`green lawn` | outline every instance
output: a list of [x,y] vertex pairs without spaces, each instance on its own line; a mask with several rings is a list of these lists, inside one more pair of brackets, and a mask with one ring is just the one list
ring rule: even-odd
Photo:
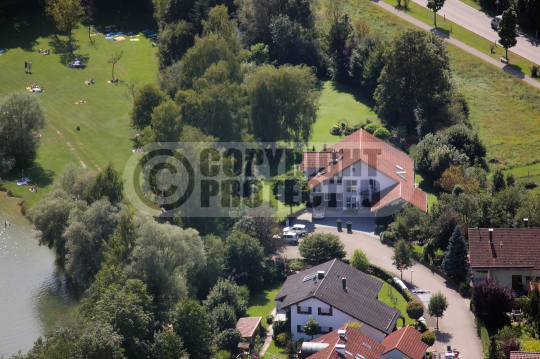
[[[449,44],[448,49],[451,59],[451,65],[460,89],[469,103],[470,111],[470,120],[474,130],[479,132],[480,137],[486,145],[488,150],[487,158],[499,158],[507,168],[519,167],[532,164],[540,161],[540,152],[530,150],[540,147],[540,91],[503,71],[454,46]],[[380,32],[391,38],[397,32],[416,27],[388,12],[367,0],[352,0],[353,6],[352,19],[361,19],[370,26],[371,32]],[[425,15],[427,21],[432,21],[433,15],[429,11]],[[484,50],[489,52],[489,46]],[[443,24],[442,20],[437,24]]]
[[[126,88],[125,83],[132,78],[139,78],[142,84],[154,81],[157,67],[155,51],[150,40],[141,35],[139,42],[126,40],[118,42],[106,40],[103,35],[92,37],[93,43],[89,41],[87,28],[81,28],[74,31],[75,44],[79,48],[71,54],[62,50],[66,47],[54,38],[52,24],[40,16],[10,21],[3,21],[0,25],[4,40],[0,47],[7,50],[0,58],[0,96],[13,91],[23,90],[34,83],[44,87],[44,93],[35,94],[40,100],[49,121],[42,133],[41,144],[35,164],[24,171],[40,189],[33,195],[27,186],[16,186],[14,180],[21,174],[17,173],[6,179],[6,185],[17,195],[22,195],[29,199],[30,204],[36,203],[49,189],[54,179],[70,161],[81,167],[81,160],[89,169],[98,170],[112,160],[121,173],[127,160],[132,154],[134,131],[129,129],[128,113],[132,105],[122,98]],[[134,16],[130,18],[117,16],[112,20],[96,20],[96,28],[109,24],[124,24],[137,32],[150,28],[155,21],[149,16]],[[110,56],[123,50],[125,54],[115,67],[115,76],[121,80],[118,84],[108,84],[111,74],[112,65],[106,63]],[[75,56],[86,59],[87,68],[83,69],[67,68],[66,63]],[[25,74],[23,67],[25,61],[32,61],[32,74]],[[51,55],[47,56],[36,52],[38,48],[51,49]],[[84,85],[91,78],[95,79],[95,85]],[[88,102],[79,106],[74,103],[83,99]],[[62,42],[66,36],[59,36]]]
[[254,317],[263,317],[262,321],[264,326],[267,327],[266,318],[275,307],[275,303],[274,298],[279,291],[283,283],[276,283],[272,285],[267,287],[261,291],[256,293],[252,293],[248,305],[247,316]]
[[[314,131],[311,142],[315,143],[316,150],[322,150],[322,145],[325,141],[329,147],[344,137],[331,135],[329,132],[331,126],[344,120],[350,125],[355,125],[359,123],[365,123],[367,119],[376,122],[380,122],[377,116],[373,111],[374,102],[372,98],[362,92],[355,89],[350,86],[339,84],[333,81],[323,81],[321,86],[322,94],[320,100],[320,107],[317,121],[314,126]],[[308,149],[311,150],[313,145],[309,144]]]
[[[490,46],[494,43],[464,28],[449,20],[445,20],[443,16],[437,15],[437,28],[446,34],[470,46],[495,59],[498,60],[506,53],[505,49],[498,45],[492,54]],[[433,19],[433,12],[411,1],[408,9],[406,13],[431,26],[434,26]],[[530,76],[531,74],[530,67],[533,63],[530,61],[510,51],[509,50],[508,55],[510,62],[510,66]],[[398,8],[397,0],[384,0],[385,2]]]
[[[413,325],[416,321],[410,318],[406,312],[406,308],[407,302],[403,296],[395,289],[387,283],[381,279],[374,276],[371,276],[384,283],[383,286],[378,295],[378,300],[386,304],[399,310],[405,319],[405,325]],[[391,298],[388,294],[390,287],[392,295],[397,298],[397,304],[395,305],[392,303]],[[397,325],[402,326],[403,324],[401,319],[399,319]]]

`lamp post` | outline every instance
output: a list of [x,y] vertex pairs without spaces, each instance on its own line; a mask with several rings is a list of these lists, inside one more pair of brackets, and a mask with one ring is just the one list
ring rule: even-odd
[[414,270],[412,268],[411,271],[411,287],[413,287],[413,284],[412,279]]
[[497,16],[498,14],[498,6],[500,2],[501,1],[497,0],[495,2],[497,6]]

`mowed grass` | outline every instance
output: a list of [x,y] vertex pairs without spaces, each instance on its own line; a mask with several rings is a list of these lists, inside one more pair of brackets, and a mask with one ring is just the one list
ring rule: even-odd
[[[42,133],[36,162],[24,172],[39,188],[37,193],[31,193],[28,186],[16,186],[15,180],[21,173],[16,173],[4,180],[14,194],[28,198],[31,205],[40,200],[49,190],[56,177],[70,161],[81,167],[83,161],[87,168],[97,171],[112,161],[121,174],[127,160],[132,154],[134,131],[130,129],[128,113],[132,105],[123,99],[127,81],[137,77],[142,84],[154,81],[156,70],[156,48],[152,48],[152,41],[141,35],[139,42],[125,41],[108,41],[101,35],[92,37],[93,43],[88,39],[88,30],[82,27],[74,31],[77,48],[72,56],[86,59],[87,67],[83,69],[67,68],[67,62],[71,55],[54,39],[52,24],[39,17],[10,21],[3,21],[0,25],[4,38],[10,38],[9,43],[0,44],[1,49],[7,50],[0,58],[0,96],[16,91],[23,90],[34,83],[45,88],[43,93],[32,94],[39,98],[49,121]],[[107,63],[110,56],[123,51],[123,56],[116,66],[114,75],[120,79],[120,83],[110,84],[112,65]],[[139,25],[128,25],[135,33],[144,30],[150,21],[143,17],[138,17]],[[32,74],[24,74],[24,61],[32,62]],[[48,56],[35,52],[38,48],[50,49],[52,54]],[[130,22],[119,15],[115,20],[116,24]],[[85,85],[85,80],[95,78],[95,85]],[[88,103],[78,105],[74,103],[83,99]],[[61,41],[67,40],[65,36],[58,36]]]
[[[378,294],[378,300],[400,311],[402,315],[405,319],[405,325],[411,325],[415,324],[415,320],[411,319],[406,312],[406,308],[407,302],[401,294],[395,289],[387,283],[381,279],[374,276],[371,276],[374,278],[382,282],[383,282],[383,286]],[[389,287],[393,297],[397,298],[397,304],[395,305],[393,304],[389,295]],[[404,320],[398,319],[397,325],[402,326]]]
[[269,327],[266,321],[266,317],[275,307],[275,303],[274,298],[280,290],[282,283],[275,283],[271,285],[266,287],[262,290],[258,292],[251,294],[248,304],[247,312],[247,316],[252,317],[263,317],[262,322],[265,327]]
[[[491,48],[492,42],[482,37],[437,14],[437,29],[450,36],[464,43],[499,61],[501,57],[506,55],[505,49],[498,44],[492,53]],[[434,27],[433,18],[433,12],[414,2],[410,2],[409,7],[406,13],[423,22]],[[531,76],[530,66],[534,63],[508,50],[508,55],[510,62],[509,66],[527,75]],[[405,10],[398,6],[396,0],[383,0],[387,3],[401,10]]]
[[[470,109],[470,121],[474,130],[478,132],[487,148],[487,158],[497,158],[504,162],[505,168],[515,168],[540,162],[540,152],[534,150],[540,147],[540,91],[498,68],[485,62],[461,49],[449,44],[447,48],[451,57],[451,65],[460,90],[468,101]],[[416,27],[379,7],[367,0],[352,0],[353,19],[361,19],[370,26],[371,32],[378,32],[386,35],[391,39],[397,32]]]
[[322,81],[321,88],[320,106],[317,120],[314,126],[314,132],[311,140],[313,143],[308,145],[308,149],[312,151],[312,146],[315,145],[315,149],[321,151],[324,142],[331,146],[346,136],[336,136],[329,133],[331,126],[344,120],[350,125],[354,125],[364,123],[368,120],[379,123],[377,115],[373,112],[374,100],[362,92],[350,86],[339,84],[333,81]]

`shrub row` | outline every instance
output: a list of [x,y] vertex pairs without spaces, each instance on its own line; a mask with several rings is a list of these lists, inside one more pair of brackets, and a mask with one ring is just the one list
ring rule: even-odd
[[371,274],[383,280],[388,283],[400,293],[403,295],[407,302],[415,299],[408,289],[403,289],[393,281],[394,275],[390,272],[382,268],[372,264],[371,263],[367,271]]

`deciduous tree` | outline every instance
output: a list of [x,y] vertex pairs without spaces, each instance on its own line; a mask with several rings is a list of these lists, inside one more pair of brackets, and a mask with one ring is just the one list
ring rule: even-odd
[[408,315],[411,319],[415,319],[418,325],[418,320],[423,316],[424,312],[424,308],[421,302],[413,300],[408,302],[406,307],[406,311]]
[[313,265],[317,265],[331,260],[336,258],[340,260],[346,256],[346,253],[344,249],[344,245],[341,241],[338,235],[326,233],[314,233],[306,236],[299,245],[299,252],[308,264]]
[[446,297],[440,292],[437,293],[432,295],[430,298],[428,306],[428,312],[430,316],[435,316],[437,319],[437,330],[438,328],[438,319],[443,317],[444,312],[447,308],[448,306],[448,302]]
[[112,64],[112,80],[114,81],[115,79],[114,74],[114,70],[116,63],[120,61],[124,52],[124,50],[123,49],[120,53],[116,52],[115,55],[111,55],[109,59],[108,58],[108,63]]
[[394,255],[392,258],[393,264],[401,273],[401,280],[402,278],[403,270],[412,267],[413,263],[411,256],[412,254],[411,245],[403,239],[401,239],[395,244],[394,251]]
[[313,337],[321,332],[321,329],[319,325],[311,315],[310,314],[309,320],[305,323],[304,328],[304,332],[308,335],[309,335],[313,338]]
[[53,18],[59,31],[67,31],[70,51],[72,49],[72,30],[77,27],[84,15],[84,8],[82,5],[81,0],[48,0],[46,10],[47,14]]
[[498,326],[502,326],[505,322],[506,313],[511,311],[516,306],[516,297],[514,292],[510,290],[504,285],[500,284],[496,278],[490,277],[473,284],[471,302],[471,309],[474,314],[485,321],[487,325]]
[[140,130],[142,130],[151,124],[153,110],[166,100],[166,96],[154,85],[150,83],[143,86],[135,97],[132,109],[129,114],[131,119],[131,127]]
[[252,290],[256,290],[262,287],[264,279],[262,275],[263,271],[264,252],[257,239],[245,234],[238,232],[234,232],[228,236],[226,241],[225,258],[226,269],[229,275],[240,285],[245,285]]
[[292,215],[292,207],[297,206],[308,201],[311,193],[310,189],[303,173],[299,171],[290,171],[283,175],[275,177],[272,186],[273,195],[284,204],[289,206]]
[[516,38],[518,36],[516,27],[518,19],[513,5],[503,12],[501,21],[499,23],[498,29],[498,33],[500,38],[499,43],[505,48],[506,52],[506,57],[508,60],[508,49],[512,47],[516,46],[517,42]]
[[435,27],[437,27],[436,22],[436,15],[439,10],[444,6],[445,0],[428,0],[427,7],[429,9],[433,11],[434,15],[434,23]]
[[523,311],[524,317],[531,328],[537,336],[540,336],[540,293],[537,282],[533,282],[533,289],[529,292],[527,297],[523,299],[520,298],[520,303]]
[[363,272],[366,272],[370,265],[370,261],[369,260],[363,251],[359,249],[355,249],[352,256],[350,260],[350,265],[355,268]]
[[204,302],[205,307],[209,310],[212,310],[222,304],[233,306],[237,319],[246,315],[247,305],[249,298],[249,291],[244,287],[239,286],[231,280],[225,279],[221,279],[217,283],[211,290],[208,296]]
[[114,165],[110,162],[104,170],[99,172],[92,183],[89,184],[84,193],[84,199],[90,204],[105,197],[106,197],[111,204],[115,205],[123,200],[123,181],[118,172],[114,169]]

